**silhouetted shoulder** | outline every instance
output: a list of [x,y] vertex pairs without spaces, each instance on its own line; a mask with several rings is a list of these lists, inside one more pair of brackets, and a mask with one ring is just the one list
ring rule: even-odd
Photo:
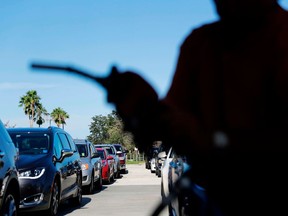
[[201,46],[207,42],[207,40],[212,40],[210,39],[217,35],[218,35],[221,30],[221,24],[218,20],[218,22],[215,22],[203,25],[197,28],[192,30],[190,34],[187,36],[182,44],[181,49],[185,49],[185,47],[189,49],[193,47],[193,48]]

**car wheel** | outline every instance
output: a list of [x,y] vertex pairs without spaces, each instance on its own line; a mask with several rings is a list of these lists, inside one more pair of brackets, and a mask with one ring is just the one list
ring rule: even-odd
[[15,198],[13,194],[8,192],[5,198],[4,199],[4,205],[1,207],[3,208],[1,212],[2,212],[1,215],[6,216],[17,216],[17,206]]
[[118,170],[115,174],[114,172],[114,179],[116,179],[118,175]]
[[166,198],[164,192],[163,183],[161,180],[161,197],[163,202],[165,198]]
[[88,193],[91,194],[93,193],[95,188],[94,185],[94,171],[92,171],[91,177],[91,181],[88,187]]
[[114,169],[113,171],[113,175],[111,175],[110,182],[111,183],[113,183],[115,181],[114,174]]
[[59,190],[59,186],[56,180],[53,184],[53,186],[51,196],[50,206],[47,212],[49,216],[50,215],[53,216],[57,215],[58,210],[59,206],[59,201],[60,197]]
[[78,189],[77,196],[72,198],[71,200],[73,205],[76,206],[77,206],[81,205],[82,201],[82,179],[80,178],[83,178],[79,175],[78,174],[77,181]]
[[121,170],[119,169],[117,173],[117,178],[120,178],[121,176]]
[[100,171],[98,182],[97,180],[96,186],[97,190],[101,190],[102,188],[102,182],[103,184],[102,179],[102,174]]

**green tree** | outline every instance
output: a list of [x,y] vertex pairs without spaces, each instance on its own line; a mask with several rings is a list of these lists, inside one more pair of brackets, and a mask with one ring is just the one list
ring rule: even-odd
[[33,123],[35,118],[35,111],[39,105],[40,106],[41,106],[40,103],[41,98],[38,95],[36,90],[30,90],[26,92],[26,95],[23,95],[20,99],[19,103],[19,107],[23,107],[25,115],[27,115],[29,119],[30,125],[30,127],[33,127]]
[[133,149],[135,146],[133,139],[133,137],[130,133],[123,131],[124,125],[122,119],[121,119],[116,111],[112,111],[112,113],[107,115],[108,116],[98,115],[92,117],[92,122],[89,129],[90,129],[90,135],[86,138],[90,141],[95,144],[104,143],[119,143],[123,145],[126,149]]
[[108,132],[108,137],[106,140],[107,143],[119,143],[123,145],[128,150],[133,150],[135,146],[135,145],[132,134],[128,132],[124,131],[124,125],[122,119],[118,116],[116,116],[112,125],[109,127]]
[[92,122],[89,126],[90,134],[87,139],[94,144],[105,143],[105,141],[109,135],[108,134],[108,130],[111,122],[112,121],[108,120],[108,116],[99,115],[95,115],[97,116],[92,117]]
[[36,108],[36,114],[34,120],[39,127],[44,123],[45,123],[44,115],[45,116],[49,115],[49,114],[42,104],[40,103]]
[[70,118],[69,117],[69,116],[66,111],[65,111],[61,108],[60,107],[53,109],[53,110],[50,115],[57,126],[60,127],[62,125],[63,130],[64,128],[65,123],[66,125],[66,119]]

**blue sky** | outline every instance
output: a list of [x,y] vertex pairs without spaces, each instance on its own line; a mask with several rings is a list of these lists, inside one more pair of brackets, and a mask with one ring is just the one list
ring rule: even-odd
[[[180,44],[191,30],[203,24],[217,19],[212,0],[94,0],[48,0],[10,1],[1,1],[0,14],[0,68],[1,78],[0,83],[1,119],[5,124],[8,120],[10,124],[19,127],[29,127],[28,117],[24,115],[23,109],[18,106],[20,97],[26,94],[27,90],[36,90],[45,108],[50,112],[55,108],[60,107],[70,115],[65,128],[74,138],[85,138],[89,133],[89,126],[94,115],[107,115],[115,108],[106,102],[106,95],[104,90],[94,83],[64,74],[31,70],[29,66],[32,62],[44,62],[75,66],[84,69],[101,76],[107,76],[112,64],[117,65],[121,71],[132,70],[140,74],[151,83],[161,97],[167,92],[174,72]],[[287,0],[281,2],[287,7]],[[48,126],[48,122],[43,125]]]

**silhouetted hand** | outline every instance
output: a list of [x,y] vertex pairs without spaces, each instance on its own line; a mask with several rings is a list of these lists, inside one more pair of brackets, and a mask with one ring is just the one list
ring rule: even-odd
[[153,127],[153,117],[156,113],[157,110],[158,96],[152,86],[139,75],[133,72],[129,71],[119,73],[116,67],[113,67],[110,75],[107,79],[107,83],[105,84],[107,89],[107,99],[109,103],[113,103],[115,106],[117,111],[124,122],[124,129],[133,133],[135,141],[137,144],[140,150],[146,149],[146,146],[151,145],[153,141],[153,136],[151,131],[155,131],[150,127]]

